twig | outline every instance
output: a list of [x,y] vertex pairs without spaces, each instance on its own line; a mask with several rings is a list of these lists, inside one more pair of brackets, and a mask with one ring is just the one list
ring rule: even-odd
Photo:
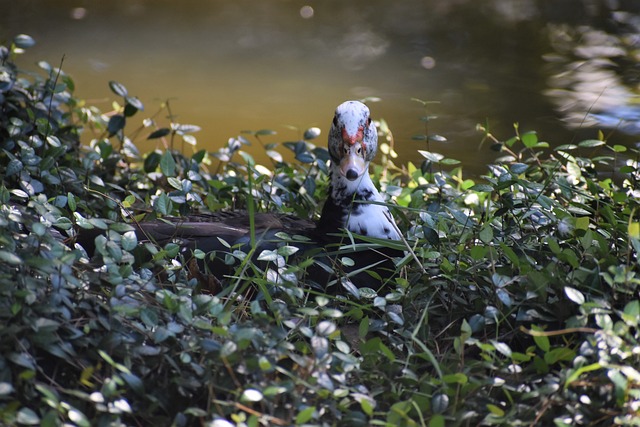
[[553,336],[569,334],[574,333],[595,333],[599,331],[598,329],[585,327],[581,327],[569,328],[553,331],[539,331],[528,329],[521,325],[520,330],[523,332],[532,336],[542,337],[543,336]]

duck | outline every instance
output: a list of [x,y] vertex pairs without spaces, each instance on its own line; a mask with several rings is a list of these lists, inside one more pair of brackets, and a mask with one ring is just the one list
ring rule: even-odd
[[327,200],[324,205],[318,225],[319,229],[329,232],[335,232],[342,228],[361,235],[383,239],[401,240],[400,232],[388,207],[384,205],[385,201],[374,184],[368,172],[370,163],[376,156],[378,138],[377,129],[371,117],[369,107],[358,101],[347,101],[337,106],[328,137],[328,148],[331,164],[329,170],[330,183]]
[[[272,250],[285,243],[279,238],[282,232],[289,236],[298,236],[292,244],[300,248],[297,258],[312,257],[315,261],[307,270],[303,281],[330,293],[339,293],[342,285],[349,289],[366,287],[377,290],[397,271],[394,261],[405,254],[398,246],[373,248],[368,246],[363,250],[349,251],[345,248],[372,238],[401,241],[401,233],[384,199],[369,175],[369,165],[376,155],[378,143],[378,133],[368,107],[362,102],[351,100],[342,103],[337,107],[328,133],[329,181],[327,196],[318,221],[300,218],[288,214],[254,213],[252,217],[244,212],[220,212],[196,214],[180,218],[164,218],[134,223],[139,242],[149,241],[161,245],[171,242],[178,243],[186,257],[196,249],[216,256],[208,256],[205,261],[199,261],[199,270],[206,271],[220,281],[233,272],[223,256],[230,252],[230,247],[238,248],[248,254],[253,240],[259,246],[252,252],[257,255],[264,250]],[[352,259],[352,264],[338,261],[345,255]],[[252,238],[251,230],[252,222],[254,233]]]

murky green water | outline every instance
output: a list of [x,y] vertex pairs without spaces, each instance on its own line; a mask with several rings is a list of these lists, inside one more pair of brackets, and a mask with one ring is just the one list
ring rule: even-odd
[[[374,116],[385,118],[392,129],[401,160],[422,161],[415,150],[427,148],[411,136],[424,132],[422,107],[410,98],[438,101],[426,113],[438,116],[427,131],[445,136],[449,142],[431,145],[431,150],[462,160],[468,169],[481,174],[485,164],[499,156],[486,145],[480,147],[482,135],[476,131],[476,124],[488,120],[493,133],[505,139],[512,135],[511,124],[518,121],[522,130],[537,129],[541,138],[559,145],[596,134],[595,128],[616,129],[624,143],[634,144],[634,124],[638,73],[638,39],[632,29],[639,28],[638,5],[621,1],[614,10],[607,1],[465,0],[344,1],[330,0],[194,1],[125,0],[105,1],[0,0],[0,39],[9,39],[20,32],[30,34],[39,43],[20,60],[25,67],[42,58],[57,66],[64,57],[63,69],[75,78],[77,95],[99,104],[105,112],[110,108],[108,81],[117,80],[145,103],[144,117],[154,114],[163,100],[169,99],[178,121],[202,126],[197,145],[213,150],[243,130],[273,129],[279,133],[267,142],[297,139],[305,128],[316,125],[326,131],[335,106],[346,99],[374,96],[382,99],[371,106]],[[601,46],[615,46],[618,50],[600,52]],[[258,146],[252,152],[260,159]]]

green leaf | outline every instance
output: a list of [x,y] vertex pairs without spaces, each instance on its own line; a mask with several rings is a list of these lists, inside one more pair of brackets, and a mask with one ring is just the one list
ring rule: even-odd
[[108,132],[110,137],[116,134],[124,128],[126,124],[125,115],[117,114],[112,116],[109,120],[107,127]]
[[125,108],[125,114],[127,117],[131,116],[137,112],[138,111],[144,111],[144,105],[137,97],[127,96],[125,98],[126,103]]
[[605,145],[605,141],[591,139],[589,140],[585,140],[578,143],[578,146],[584,148],[591,148],[600,146]]
[[486,406],[490,413],[491,413],[499,417],[503,417],[505,416],[505,412],[499,407],[493,404],[487,404]]
[[90,218],[89,217],[88,222],[96,228],[98,228],[102,230],[106,230],[109,228],[107,223],[104,220],[100,218]]
[[68,192],[67,199],[67,204],[68,206],[71,211],[76,211],[77,206],[74,194],[70,192]]
[[163,215],[169,215],[173,209],[171,199],[164,193],[162,193],[154,200],[153,205],[154,211],[155,211]]
[[297,413],[296,419],[296,425],[300,425],[308,423],[312,418],[316,410],[315,406],[310,406]]
[[130,388],[140,395],[143,395],[145,391],[144,382],[137,376],[134,374],[125,372],[120,374],[120,375],[125,381]]
[[358,335],[361,338],[365,338],[368,333],[369,329],[369,317],[365,316],[366,317],[363,317],[359,324]]
[[496,340],[491,340],[491,342],[495,349],[500,353],[507,357],[511,357],[512,351],[510,347],[506,344],[502,342],[494,341]]
[[614,152],[619,153],[625,152],[627,151],[627,147],[622,145],[614,145],[611,147]]
[[379,337],[376,337],[369,340],[361,345],[361,350],[363,353],[367,353],[371,354],[379,351],[381,353],[391,362],[395,361],[396,358],[392,351],[385,345]]
[[635,300],[626,304],[622,314],[622,318],[628,325],[633,327],[637,327],[640,319],[640,301]]
[[487,253],[488,252],[488,248],[486,246],[476,245],[472,247],[471,248],[469,253],[472,258],[473,259],[477,261],[483,259]]
[[119,96],[123,97],[123,98],[128,96],[128,92],[125,86],[115,81],[109,81],[109,86],[114,93]]
[[567,347],[556,348],[551,350],[544,355],[544,360],[547,364],[551,365],[561,361],[567,361],[565,362],[572,361],[575,357],[575,352]]
[[567,286],[565,286],[564,291],[568,298],[575,303],[579,305],[581,305],[585,303],[585,298],[583,294],[581,292],[574,288]]
[[521,163],[516,163],[510,166],[510,170],[513,174],[518,175],[525,173],[529,167],[529,165]]
[[287,257],[292,255],[299,251],[299,248],[294,246],[286,245],[282,246],[277,249],[277,253],[282,256]]
[[29,354],[25,352],[21,353],[14,353],[16,352],[8,354],[8,359],[15,364],[31,370],[35,370],[35,365],[33,359]]
[[490,185],[484,184],[476,184],[469,188],[470,191],[483,192],[489,193],[493,192],[494,188]]
[[344,256],[345,257],[341,257],[340,260],[341,264],[348,267],[351,267],[355,265],[355,261],[352,258]]
[[441,413],[445,412],[449,405],[449,398],[446,394],[442,393],[438,393],[432,396],[431,403],[432,409],[434,413]]
[[21,408],[18,412],[16,417],[16,421],[20,424],[27,425],[40,425],[40,418],[32,409],[24,407],[26,408]]
[[163,137],[169,135],[172,131],[168,128],[160,128],[151,133],[147,138],[148,139],[155,139]]
[[456,165],[462,163],[458,160],[449,158],[444,158],[440,163],[444,165]]
[[52,133],[52,130],[51,123],[48,118],[42,117],[37,119],[36,120],[36,126],[38,130],[39,133],[43,135],[48,135]]
[[365,398],[361,398],[360,400],[359,398],[360,405],[363,411],[366,415],[370,417],[373,416],[374,408],[374,407],[369,399]]
[[26,34],[20,34],[16,36],[15,36],[13,40],[14,45],[19,48],[24,49],[30,48],[36,44],[35,40],[30,36]]
[[576,229],[583,230],[588,230],[589,228],[589,221],[590,223],[589,217],[585,216],[581,217],[577,217],[575,220],[575,225]]
[[472,333],[472,329],[469,323],[466,319],[463,319],[460,330],[462,342],[465,343],[471,337]]
[[196,164],[200,164],[203,160],[207,153],[207,152],[208,151],[203,149],[195,153],[192,157],[192,161],[196,163]]
[[11,252],[6,251],[4,250],[0,250],[0,260],[9,264],[16,265],[22,264],[22,259],[17,255]]
[[6,168],[5,172],[5,176],[10,176],[18,174],[23,168],[23,163],[19,160],[14,158],[9,161]]
[[278,256],[277,251],[270,250],[266,250],[266,249],[261,251],[257,258],[258,261],[266,261],[275,262],[278,258]]
[[91,423],[87,417],[83,413],[78,410],[74,408],[70,408],[68,412],[68,416],[70,420],[80,427],[90,427]]
[[132,251],[136,247],[138,242],[137,239],[136,233],[133,231],[128,231],[122,235],[121,244],[122,248],[127,251]]
[[585,373],[594,371],[602,369],[604,367],[598,362],[592,364],[580,367],[571,373],[567,378],[564,387],[565,389],[569,386],[583,374]]
[[442,377],[442,381],[448,384],[454,384],[452,383],[464,385],[468,382],[468,378],[465,374],[461,373],[454,373],[456,374],[451,374],[445,375]]
[[244,151],[239,151],[239,154],[244,160],[247,164],[247,165],[251,166],[255,165],[255,161],[253,157],[248,153]]
[[180,250],[180,245],[179,245],[175,243],[170,243],[166,244],[164,249],[169,257],[173,258],[177,256]]
[[428,160],[434,163],[439,163],[444,157],[442,154],[436,153],[431,152],[423,150],[418,150],[419,154],[420,154]]
[[483,243],[488,244],[492,242],[493,238],[493,231],[491,226],[487,225],[480,231],[479,236],[480,239]]
[[441,414],[434,414],[431,418],[428,425],[430,427],[445,427],[445,417]]
[[173,126],[173,128],[179,135],[184,135],[186,134],[199,132],[201,129],[201,127],[196,125],[188,124],[177,124]]
[[521,138],[522,142],[525,147],[530,148],[535,147],[538,142],[538,138],[536,133],[534,132],[527,132],[523,134],[522,133]]
[[561,250],[556,239],[550,236],[548,236],[545,240],[552,252],[557,255],[562,252],[561,251]]
[[160,167],[161,171],[165,176],[170,177],[175,176],[176,163],[171,152],[167,150],[163,154],[160,160]]
[[576,163],[571,161],[566,164],[568,173],[574,177],[577,178],[581,177],[582,173],[580,166]]
[[[546,353],[550,350],[550,341],[548,337],[543,335],[537,336],[539,335],[533,335],[533,338],[535,343],[542,351]],[[534,331],[542,331],[543,329],[536,325],[532,325],[531,328]]]
[[244,390],[240,398],[240,401],[245,402],[259,402],[263,400],[264,396],[259,390],[251,388]]
[[232,341],[227,341],[222,347],[220,351],[220,356],[224,358],[227,358],[238,350],[238,347],[236,343]]
[[520,260],[516,253],[515,253],[513,249],[503,242],[500,242],[500,247],[508,258],[511,263],[514,267],[519,268],[520,268]]
[[319,136],[320,136],[321,132],[321,129],[317,127],[312,127],[310,128],[305,130],[303,137],[305,140],[309,140],[314,139]]
[[10,193],[19,198],[23,198],[25,199],[29,197],[29,194],[22,190],[18,189],[13,189],[9,191],[11,192]]
[[428,141],[435,142],[444,143],[442,142],[447,142],[447,138],[441,135],[435,134],[431,135],[430,135],[427,137]]
[[128,208],[130,208],[135,203],[136,199],[134,195],[132,194],[128,194],[122,202],[123,207]]
[[159,165],[162,157],[160,153],[158,151],[154,151],[150,153],[149,153],[145,159],[144,162],[144,171],[148,173],[153,172],[154,172]]
[[460,210],[453,208],[448,208],[448,210],[455,219],[459,223],[464,226],[469,226],[475,223],[475,222],[476,221],[469,217],[466,213],[461,210]]
[[129,224],[118,222],[109,225],[109,229],[117,232],[123,234],[130,231],[134,231],[135,230],[133,226]]
[[7,382],[0,382],[0,397],[5,398],[9,395],[15,391],[13,386],[11,383]]
[[175,189],[180,190],[182,190],[182,182],[180,179],[173,177],[168,177],[167,182],[168,180],[169,185]]
[[556,152],[557,151],[567,151],[574,150],[578,148],[578,146],[574,144],[566,144],[555,147]]
[[258,363],[261,370],[270,372],[273,371],[273,365],[270,360],[266,357],[264,356],[260,356],[259,360],[258,358]]

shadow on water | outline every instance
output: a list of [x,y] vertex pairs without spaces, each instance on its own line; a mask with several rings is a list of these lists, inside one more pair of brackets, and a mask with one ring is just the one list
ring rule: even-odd
[[[640,29],[638,6],[633,1],[605,2],[581,0],[554,1],[534,0],[474,0],[336,1],[197,1],[121,0],[102,2],[27,0],[0,0],[0,39],[10,39],[19,32],[32,35],[38,43],[20,60],[25,68],[41,58],[57,66],[64,56],[63,69],[76,80],[76,94],[109,111],[111,95],[107,81],[118,80],[143,101],[149,116],[168,98],[179,122],[201,125],[197,145],[215,151],[243,129],[271,128],[279,133],[272,142],[298,139],[306,127],[317,126],[326,131],[335,105],[348,98],[380,97],[382,101],[371,106],[375,117],[384,117],[393,131],[400,161],[422,161],[416,150],[426,148],[411,137],[424,131],[419,118],[426,112],[411,97],[434,101],[427,113],[438,116],[428,131],[446,136],[447,143],[433,144],[430,149],[462,161],[468,171],[483,173],[487,164],[500,155],[479,144],[482,138],[475,125],[488,120],[492,132],[501,140],[512,136],[512,123],[519,122],[521,130],[537,130],[541,138],[558,145],[596,135],[596,129],[617,130],[618,143],[633,144],[638,130],[638,100]],[[258,148],[251,152],[262,162]]]

